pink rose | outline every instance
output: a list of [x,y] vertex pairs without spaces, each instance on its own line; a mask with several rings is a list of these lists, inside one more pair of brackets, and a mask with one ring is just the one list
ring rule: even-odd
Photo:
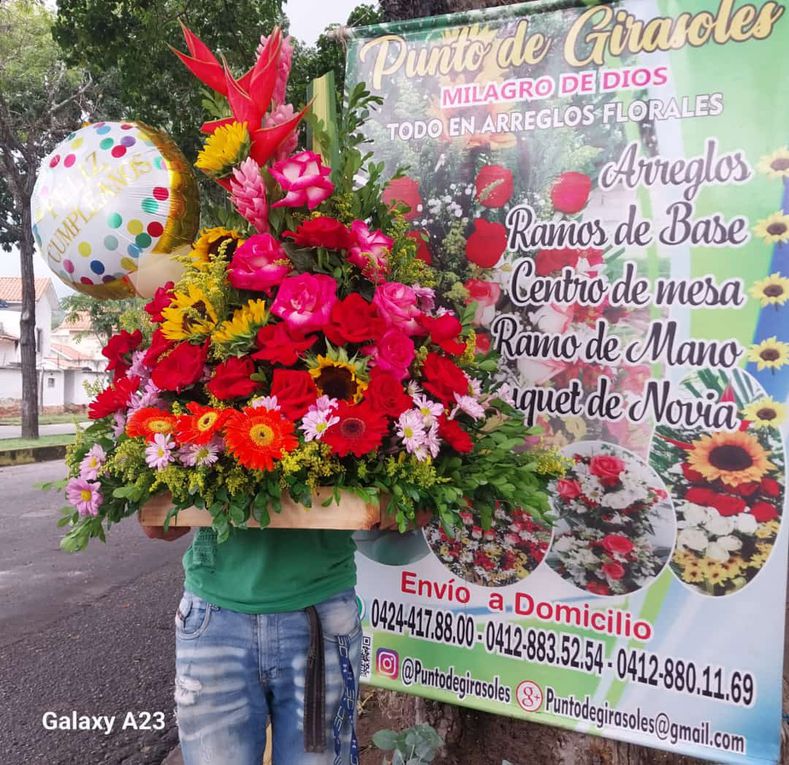
[[617,457],[610,455],[596,455],[591,458],[589,464],[589,470],[591,474],[598,478],[603,485],[609,486],[615,484],[619,481],[619,477],[625,468],[625,462]]
[[389,268],[388,258],[393,242],[391,238],[385,235],[379,230],[371,232],[366,224],[359,220],[355,220],[351,226],[352,244],[348,251],[348,260],[359,268],[365,277],[376,283],[380,283],[388,272]]
[[329,320],[332,308],[337,299],[336,294],[337,283],[331,276],[304,274],[288,277],[283,280],[271,308],[271,312],[282,319],[292,329],[304,335],[310,331],[321,329]]
[[334,189],[334,185],[327,177],[332,170],[322,164],[320,156],[311,151],[302,151],[284,160],[275,163],[269,168],[270,173],[287,194],[283,199],[275,203],[272,207],[298,207],[306,205],[311,211],[331,195]]
[[229,281],[234,288],[265,292],[269,295],[272,288],[280,284],[291,270],[291,264],[284,250],[276,239],[270,233],[252,235],[234,253],[228,269]]
[[475,302],[477,306],[473,323],[477,326],[490,324],[493,320],[495,316],[495,306],[499,299],[501,294],[501,287],[497,283],[473,278],[467,280],[464,285],[469,294],[467,303]]
[[581,487],[577,481],[568,479],[559,479],[557,482],[557,493],[562,501],[569,501],[574,499],[581,495]]
[[376,287],[372,303],[378,310],[379,314],[384,320],[387,326],[398,329],[409,335],[423,334],[423,330],[416,319],[421,313],[418,308],[418,298],[412,287],[396,282],[387,282]]
[[608,578],[612,580],[619,580],[623,578],[626,572],[624,567],[620,564],[616,562],[608,562],[602,566],[602,573]]
[[408,374],[408,369],[415,356],[414,343],[408,335],[398,329],[390,328],[382,336],[374,346],[369,346],[363,350],[372,357],[372,365],[376,368],[391,374],[398,380],[404,379]]

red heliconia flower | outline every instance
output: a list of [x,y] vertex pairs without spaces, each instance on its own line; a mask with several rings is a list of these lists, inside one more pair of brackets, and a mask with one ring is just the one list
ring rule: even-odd
[[247,124],[251,140],[249,156],[262,167],[274,154],[279,145],[288,138],[297,127],[306,112],[306,107],[291,119],[273,127],[262,128],[263,118],[271,106],[279,72],[279,63],[282,52],[282,32],[276,27],[261,50],[254,66],[238,80],[233,77],[226,64],[221,64],[207,46],[182,23],[183,34],[189,51],[188,55],[171,48],[189,70],[202,82],[228,99],[232,117],[204,123],[201,130],[211,135],[218,127],[235,122]]

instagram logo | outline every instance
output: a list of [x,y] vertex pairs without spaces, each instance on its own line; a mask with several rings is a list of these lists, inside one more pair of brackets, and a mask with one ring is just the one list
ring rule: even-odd
[[392,679],[397,679],[399,672],[399,654],[395,651],[385,648],[379,648],[376,653],[376,673]]

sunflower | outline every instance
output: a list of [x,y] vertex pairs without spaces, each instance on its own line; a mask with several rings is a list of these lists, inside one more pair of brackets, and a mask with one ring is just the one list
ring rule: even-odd
[[768,396],[751,403],[744,407],[742,411],[744,419],[751,423],[754,428],[780,427],[786,419],[787,411],[786,405],[779,403]]
[[776,467],[769,461],[767,453],[755,436],[743,431],[736,432],[719,432],[704,436],[693,442],[688,458],[688,465],[709,481],[721,480],[724,484],[734,487],[753,481],[758,483],[768,471]]
[[177,418],[176,433],[179,443],[186,443],[198,445],[204,445],[210,442],[216,433],[221,431],[232,411],[228,409],[219,409],[201,405],[196,402],[188,402],[187,407],[190,413],[181,415]]
[[250,138],[246,123],[233,122],[217,128],[206,140],[203,149],[198,155],[195,166],[210,176],[216,178],[221,178],[229,175],[233,168],[238,165],[248,156],[250,147]]
[[789,178],[789,148],[783,147],[774,152],[761,158],[757,166],[759,171],[765,173],[770,177],[782,179]]
[[778,369],[789,362],[789,343],[780,341],[774,336],[756,344],[752,345],[748,352],[748,360],[757,364],[757,370],[761,371],[765,369]]
[[299,444],[293,433],[295,426],[278,412],[262,408],[245,407],[242,411],[234,411],[228,419],[225,429],[226,448],[242,466],[255,470],[270,471],[274,469],[274,461],[280,459],[282,455],[295,449]]
[[166,339],[177,341],[203,337],[209,335],[215,326],[218,319],[215,309],[202,289],[190,283],[187,292],[175,292],[171,304],[162,310],[162,318],[161,331]]
[[157,434],[170,434],[174,432],[176,427],[176,417],[169,412],[157,407],[144,407],[133,413],[129,418],[126,425],[126,434],[130,437],[142,437],[152,442]]
[[789,241],[789,215],[779,212],[777,212],[758,222],[754,227],[754,233],[769,244],[784,243]]
[[243,353],[250,347],[259,328],[265,325],[268,318],[265,301],[261,299],[250,300],[243,306],[235,310],[231,318],[221,323],[213,333],[212,339],[215,344],[224,346],[224,350],[230,353]]
[[245,241],[237,231],[219,227],[202,230],[190,253],[191,265],[201,270],[210,262],[211,258],[220,258],[224,260],[229,260],[237,248]]
[[321,355],[308,360],[309,372],[321,394],[343,401],[356,402],[360,401],[364,392],[367,388],[365,363],[354,358],[349,359],[344,349],[335,349],[330,347],[325,356]]
[[676,551],[673,557],[673,562],[680,570],[680,577],[682,581],[689,583],[703,583],[704,577],[698,556],[682,551]]
[[749,293],[751,296],[760,300],[762,306],[773,305],[781,305],[789,299],[789,280],[778,273],[774,273],[764,279],[758,281],[750,288]]

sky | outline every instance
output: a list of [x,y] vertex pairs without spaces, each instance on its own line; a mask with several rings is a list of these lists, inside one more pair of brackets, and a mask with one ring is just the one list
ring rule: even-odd
[[[308,44],[313,44],[324,29],[332,23],[344,23],[352,10],[363,1],[372,4],[372,0],[286,0],[285,11],[290,20],[290,32],[296,38]],[[17,251],[9,253],[0,250],[0,276],[18,276],[20,271]],[[35,255],[35,271],[37,276],[48,276],[52,274],[43,259]],[[59,295],[70,294],[69,288],[53,275],[53,281]]]

